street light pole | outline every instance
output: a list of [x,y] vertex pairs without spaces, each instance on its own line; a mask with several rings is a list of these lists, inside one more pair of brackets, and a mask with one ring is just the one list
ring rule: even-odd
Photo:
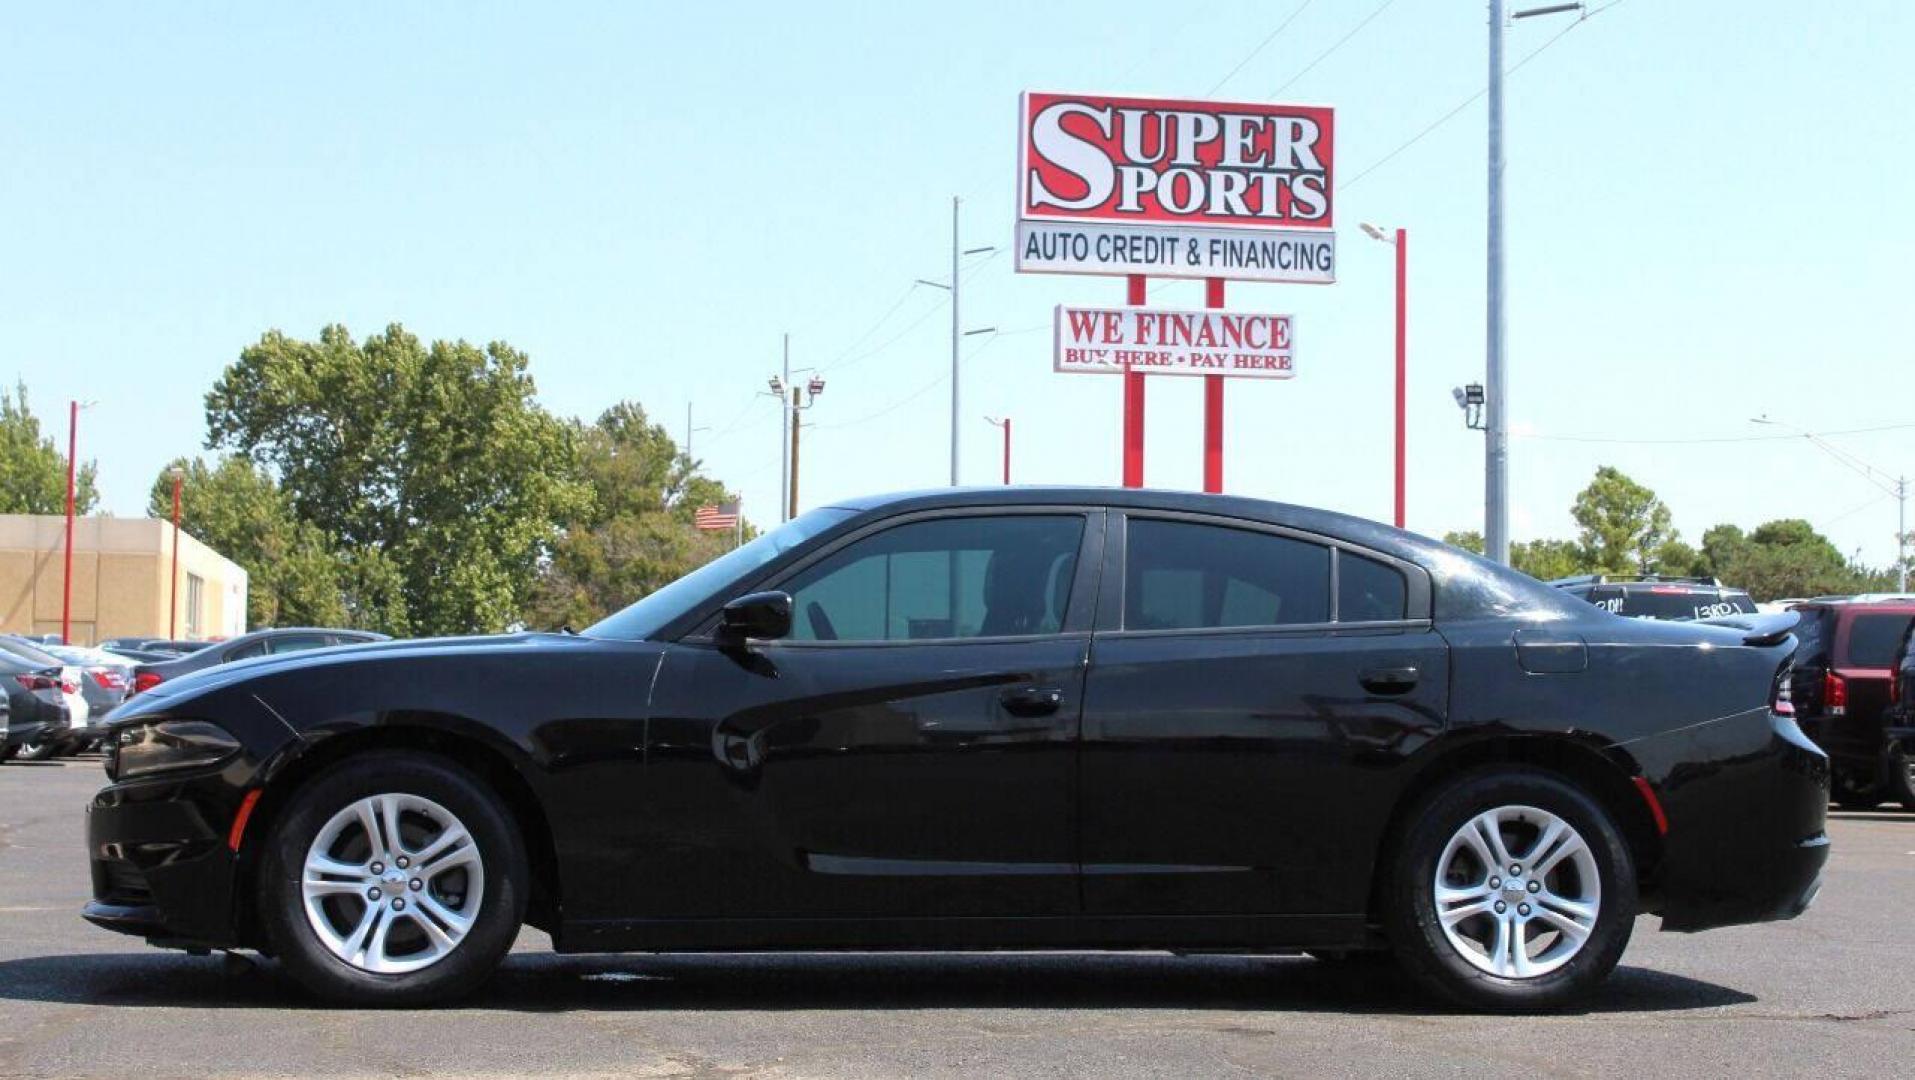
[[76,498],[77,424],[80,403],[73,399],[70,403],[69,424],[69,451],[66,483],[65,540],[61,632],[62,645],[71,645],[70,616],[71,609],[73,550]]
[[1011,483],[1012,423],[1010,416],[1001,420],[986,416],[987,422],[1002,429],[1002,483],[1007,486]]
[[1395,251],[1395,310],[1394,525],[1399,528],[1405,528],[1406,512],[1406,346],[1407,234],[1405,229],[1397,227],[1392,235],[1373,225],[1365,223],[1360,226],[1369,237],[1394,246]]
[[173,482],[171,595],[169,605],[169,621],[168,638],[177,638],[180,528],[181,514],[181,496],[184,470],[176,465],[169,471]]

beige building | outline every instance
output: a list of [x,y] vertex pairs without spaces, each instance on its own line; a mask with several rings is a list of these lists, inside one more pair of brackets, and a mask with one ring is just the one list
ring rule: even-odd
[[[170,522],[145,518],[83,517],[74,523],[71,641],[87,645],[109,637],[148,635],[202,639],[232,636],[246,631],[248,573],[182,530],[179,534],[178,587],[172,587],[174,529]],[[61,630],[64,574],[65,520],[61,515],[0,515],[0,632],[56,634]],[[169,620],[169,606],[176,598],[177,610]]]

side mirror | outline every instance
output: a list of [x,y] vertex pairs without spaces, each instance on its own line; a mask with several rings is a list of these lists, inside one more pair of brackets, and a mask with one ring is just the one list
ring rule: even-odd
[[781,591],[766,591],[747,594],[728,602],[722,609],[719,633],[721,637],[737,640],[752,639],[778,639],[788,636],[792,627],[793,600],[789,594]]

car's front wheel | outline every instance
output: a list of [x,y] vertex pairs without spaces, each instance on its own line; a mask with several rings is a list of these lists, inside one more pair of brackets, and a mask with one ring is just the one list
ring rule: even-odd
[[296,794],[267,840],[257,900],[272,948],[295,980],[325,998],[352,1005],[419,1005],[467,993],[485,980],[508,951],[523,921],[528,873],[523,842],[508,811],[477,777],[449,760],[408,752],[382,752],[348,759],[316,777]]
[[1637,908],[1637,881],[1627,844],[1603,808],[1564,778],[1537,770],[1498,767],[1465,774],[1439,787],[1413,812],[1396,851],[1386,895],[1385,923],[1400,964],[1417,981],[1461,1006],[1504,1011],[1556,1008],[1589,991],[1612,971],[1628,942]]

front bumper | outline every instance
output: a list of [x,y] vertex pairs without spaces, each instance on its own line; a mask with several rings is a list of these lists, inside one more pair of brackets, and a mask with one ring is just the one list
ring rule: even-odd
[[166,943],[200,947],[232,947],[240,944],[234,902],[238,860],[227,844],[227,832],[237,805],[229,800],[230,787],[213,777],[198,781],[173,779],[116,784],[100,791],[88,807],[86,829],[94,899],[81,912],[88,921],[105,928]]
[[1663,930],[1687,932],[1728,925],[1793,918],[1807,909],[1819,890],[1830,847],[1825,827],[1830,778],[1828,757],[1791,721],[1764,708],[1627,744],[1664,806],[1669,824],[1655,881],[1655,908],[1661,911]]

